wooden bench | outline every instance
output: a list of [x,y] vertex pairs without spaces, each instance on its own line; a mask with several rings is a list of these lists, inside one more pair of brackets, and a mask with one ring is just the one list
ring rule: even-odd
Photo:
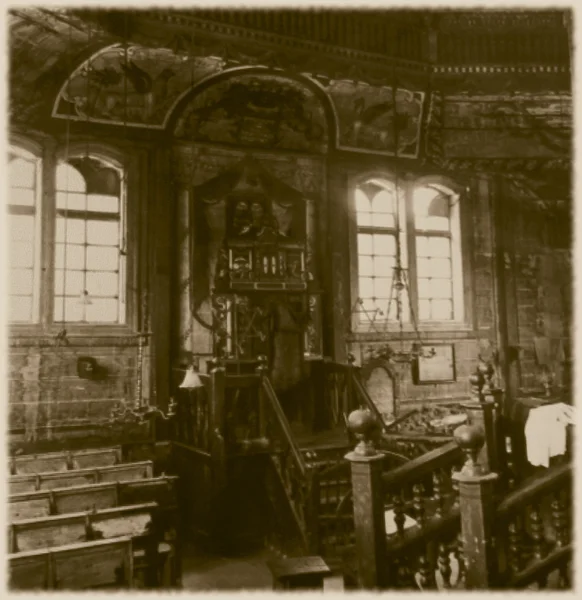
[[12,521],[38,518],[51,515],[63,514],[135,504],[147,502],[157,502],[160,507],[167,508],[175,508],[177,504],[176,491],[176,485],[177,477],[162,476],[157,478],[114,482],[106,482],[52,490],[42,490],[9,496],[9,519]]
[[94,541],[9,555],[8,559],[9,581],[9,589],[17,591],[34,590],[66,590],[110,588],[120,589],[133,587],[133,557],[131,537],[120,537],[112,539]]
[[10,475],[25,474],[31,474],[62,471],[110,466],[120,463],[122,459],[122,447],[111,447],[107,448],[89,449],[70,452],[65,451],[40,454],[36,455],[24,455],[11,457],[8,467]]
[[17,521],[9,524],[9,551],[14,554],[102,539],[109,539],[122,536],[132,537],[134,561],[141,567],[147,566],[148,585],[156,585],[160,582],[169,587],[175,584],[176,575],[180,572],[175,543],[171,535],[165,536],[164,525],[160,520],[157,502],[111,508],[89,512],[83,512]]
[[14,475],[9,477],[9,495],[42,490],[46,490],[84,485],[102,482],[106,482],[148,478],[153,478],[153,464],[151,460],[133,463],[126,463],[104,467],[92,468],[24,475]]

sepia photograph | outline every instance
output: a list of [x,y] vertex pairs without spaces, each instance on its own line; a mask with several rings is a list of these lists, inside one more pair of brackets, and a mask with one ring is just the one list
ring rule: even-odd
[[16,4],[7,7],[4,316],[6,405],[6,583],[8,592],[318,592],[572,592],[574,588],[574,266],[574,10],[568,6],[333,4],[216,5],[184,2],[172,5]]

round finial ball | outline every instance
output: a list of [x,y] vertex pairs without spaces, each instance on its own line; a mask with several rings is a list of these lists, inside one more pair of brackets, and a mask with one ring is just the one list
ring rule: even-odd
[[378,426],[375,416],[367,409],[357,409],[350,413],[348,417],[348,429],[354,434],[363,438],[369,438]]
[[481,428],[471,425],[460,425],[454,432],[454,438],[458,446],[463,449],[479,451],[484,444],[485,440],[484,432]]

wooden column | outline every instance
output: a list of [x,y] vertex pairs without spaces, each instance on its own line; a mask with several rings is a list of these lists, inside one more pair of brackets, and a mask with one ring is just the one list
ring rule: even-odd
[[351,464],[351,471],[355,528],[357,564],[359,586],[364,589],[378,589],[384,586],[384,579],[386,555],[386,538],[384,516],[383,487],[382,476],[384,455],[374,448],[371,437],[376,426],[375,418],[369,410],[356,410],[350,414],[348,426],[360,441],[353,452],[348,453],[345,457]]
[[488,472],[477,460],[485,441],[483,430],[472,425],[464,425],[455,430],[454,438],[466,455],[466,461],[460,472],[454,474],[453,479],[459,484],[459,501],[465,570],[465,589],[470,590],[487,590],[495,587],[498,567],[498,557],[493,536],[496,505],[494,495],[495,487],[498,477],[496,473]]

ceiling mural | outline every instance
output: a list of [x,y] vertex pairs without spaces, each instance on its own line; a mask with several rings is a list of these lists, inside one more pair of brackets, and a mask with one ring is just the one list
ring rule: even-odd
[[496,158],[525,157],[567,157],[571,154],[572,132],[572,100],[570,94],[540,94],[513,93],[502,95],[467,95],[444,96],[433,95],[428,121],[427,146],[443,156],[471,158],[480,157]]
[[327,147],[327,130],[324,111],[320,101],[313,92],[296,81],[281,76],[248,74],[234,77],[211,86],[197,95],[182,113],[175,127],[174,134],[176,138],[208,142],[226,143],[241,146],[311,152],[324,152]]
[[221,71],[225,63],[224,59],[217,57],[195,57],[166,48],[148,48],[137,45],[126,47],[117,43],[98,52],[76,69],[62,87],[54,105],[53,116],[113,124],[163,129],[171,110],[184,92],[203,79]]
[[396,88],[396,94],[393,87],[366,84],[361,82],[332,80],[325,91],[330,95],[336,111],[338,123],[338,145],[345,149],[378,153],[394,156],[413,158],[418,156],[424,97],[424,92]]

